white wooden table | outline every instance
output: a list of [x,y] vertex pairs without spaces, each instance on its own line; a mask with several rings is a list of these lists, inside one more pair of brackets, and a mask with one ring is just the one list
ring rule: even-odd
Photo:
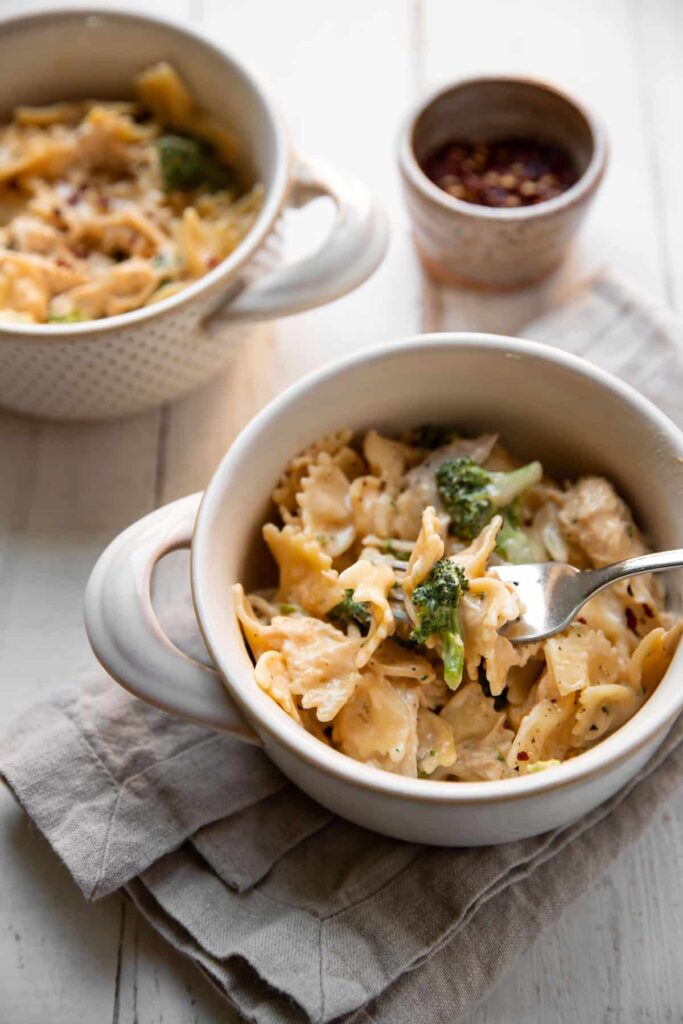
[[[394,230],[388,259],[375,277],[355,294],[325,309],[263,327],[233,368],[206,390],[171,407],[123,422],[86,426],[42,424],[0,413],[0,676],[2,724],[92,663],[82,624],[82,590],[97,553],[121,528],[159,504],[203,487],[219,457],[248,418],[287,382],[346,351],[423,329],[470,328],[513,334],[598,266],[609,264],[633,279],[654,298],[683,313],[683,139],[680,116],[683,82],[683,5],[676,0],[545,0],[490,0],[486,3],[443,0],[143,0],[136,7],[165,12],[197,24],[262,71],[287,113],[296,145],[368,181],[386,207]],[[612,141],[612,168],[575,252],[554,279],[515,296],[493,297],[442,289],[423,279],[412,251],[394,163],[397,128],[406,111],[426,89],[466,72],[508,70],[546,76],[587,98],[606,121]],[[88,906],[44,842],[3,789],[0,793],[0,1018],[2,1024],[136,1024],[234,1021],[235,1017],[196,971],[171,951],[118,896]],[[515,969],[467,1019],[467,1024],[602,1022],[606,1024],[683,1020],[683,979],[680,953],[683,845],[683,797],[679,797],[591,894],[577,902],[519,961]],[[322,214],[299,219],[299,245],[313,244]],[[0,0],[1,12],[28,7],[14,0]]]

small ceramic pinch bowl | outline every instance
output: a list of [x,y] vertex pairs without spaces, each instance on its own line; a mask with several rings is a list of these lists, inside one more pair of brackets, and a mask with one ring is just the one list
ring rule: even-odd
[[[477,334],[423,335],[355,355],[310,376],[284,392],[250,422],[221,461],[204,495],[189,496],[154,512],[121,534],[101,557],[91,576],[85,600],[86,626],[95,653],[109,673],[133,694],[167,711],[256,744],[300,788],[329,809],[369,829],[416,842],[454,846],[500,843],[544,832],[579,819],[629,781],[659,746],[683,705],[683,647],[678,652],[656,691],[631,720],[588,752],[539,773],[492,782],[450,782],[402,777],[358,762],[325,745],[295,722],[256,685],[252,663],[234,612],[231,586],[241,580],[248,589],[269,582],[261,525],[272,515],[271,492],[288,458],[321,436],[340,427],[394,431],[426,421],[461,424],[464,430],[497,430],[520,459],[541,458],[548,472],[562,479],[588,472],[605,473],[623,493],[654,544],[661,549],[683,547],[683,434],[660,411],[623,383],[577,357],[528,341]],[[213,671],[182,654],[163,633],[150,602],[150,582],[155,563],[169,550],[191,546],[192,591],[197,619],[216,667]],[[670,605],[680,605],[681,572],[671,578]]]
[[[399,165],[416,246],[427,272],[439,282],[497,290],[514,289],[538,281],[558,265],[588,209],[603,176],[607,160],[606,136],[595,117],[581,104],[553,86],[527,78],[483,77],[457,81],[419,105],[407,120],[399,140]],[[560,146],[569,154],[579,175],[575,184],[558,196],[535,205],[512,208],[486,207],[456,198],[434,184],[423,170],[426,158],[455,138],[474,142],[513,137],[526,137]]]

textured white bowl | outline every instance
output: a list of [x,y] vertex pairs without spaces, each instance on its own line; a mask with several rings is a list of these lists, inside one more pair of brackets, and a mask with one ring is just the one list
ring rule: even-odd
[[[231,586],[236,580],[256,584],[266,563],[259,530],[268,513],[271,490],[289,456],[325,433],[343,426],[391,430],[427,421],[448,422],[470,430],[496,429],[520,458],[541,458],[549,472],[563,479],[584,472],[604,473],[617,485],[658,548],[683,547],[683,435],[664,415],[632,389],[581,359],[531,342],[477,334],[423,335],[356,355],[308,377],[281,395],[250,422],[225,456],[203,496],[195,495],[158,510],[124,532],[104,553],[91,576],[86,597],[86,623],[92,647],[105,668],[134,694],[164,709],[259,744],[287,776],[319,802],[364,827],[413,841],[454,846],[501,843],[570,823],[606,799],[631,778],[658,747],[683,705],[683,650],[679,651],[656,693],[629,722],[595,748],[556,768],[516,779],[475,783],[438,782],[400,777],[361,764],[325,746],[291,720],[254,682],[253,669],[232,605]],[[153,566],[165,551],[192,543],[192,585],[198,622],[219,671],[214,674],[178,652],[162,633],[149,602],[149,583]],[[672,600],[679,604],[681,575],[672,578]]]
[[[236,250],[213,270],[163,302],[103,320],[72,324],[0,324],[0,406],[37,416],[64,419],[88,419],[127,414],[173,399],[209,379],[224,367],[238,341],[245,342],[243,324],[301,311],[332,301],[361,284],[374,270],[386,251],[386,222],[362,186],[292,154],[284,126],[274,103],[240,62],[191,30],[162,19],[104,7],[40,12],[0,20],[0,120],[7,119],[18,104],[40,104],[73,97],[128,98],[134,75],[157,61],[168,60],[177,68],[201,106],[230,124],[244,144],[253,176],[265,186],[265,202],[255,225]],[[329,236],[316,253],[293,264],[277,268],[276,222],[286,206],[301,206],[322,195],[332,198],[337,213]]]

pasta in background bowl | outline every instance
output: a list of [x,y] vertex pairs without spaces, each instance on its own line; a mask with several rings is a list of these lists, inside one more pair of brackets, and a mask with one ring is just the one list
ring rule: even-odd
[[[294,784],[326,807],[367,828],[418,843],[455,846],[501,843],[558,828],[580,818],[625,785],[654,754],[683,707],[683,653],[680,646],[652,693],[623,724],[577,755],[539,771],[513,770],[527,762],[509,757],[520,725],[486,702],[491,728],[515,733],[500,751],[506,766],[487,757],[486,764],[505,777],[476,779],[471,762],[466,780],[447,778],[449,766],[422,764],[427,777],[387,770],[377,763],[363,727],[349,733],[365,764],[310,733],[254,681],[254,662],[238,619],[251,617],[234,585],[242,585],[247,595],[277,583],[262,525],[274,519],[273,492],[289,521],[268,530],[275,550],[288,530],[301,544],[304,511],[311,525],[322,516],[329,520],[339,503],[320,500],[299,482],[306,477],[310,455],[292,467],[282,482],[283,467],[328,434],[337,437],[328,453],[352,488],[356,480],[375,477],[379,483],[393,471],[390,460],[362,450],[362,439],[373,430],[386,439],[400,439],[415,423],[458,424],[471,432],[470,444],[496,433],[521,464],[543,464],[543,480],[519,498],[536,519],[531,501],[535,489],[547,497],[573,481],[559,509],[561,515],[582,478],[602,477],[616,487],[650,544],[660,550],[683,547],[683,436],[677,427],[635,391],[587,362],[541,344],[478,334],[425,335],[370,349],[330,365],[292,386],[249,422],[223,459],[203,495],[190,496],[152,513],[120,535],[102,555],[89,581],[84,610],[90,643],[105,668],[134,694],[178,716],[186,717],[259,746]],[[334,621],[323,621],[336,604],[321,605],[318,615],[277,608],[286,623],[316,624],[342,650],[347,643],[358,657],[375,617],[375,608],[361,607],[369,631],[344,624],[359,613],[353,605],[367,606],[378,595],[361,589],[357,546],[372,535],[377,539],[362,546],[386,556],[380,536],[394,537],[395,525],[361,527],[362,536],[344,551],[349,523],[335,515],[324,544],[340,578],[322,575],[324,586],[341,584]],[[149,589],[154,564],[166,551],[190,545],[194,610],[216,670],[200,665],[174,648],[154,618]],[[590,627],[612,637],[620,658],[616,679],[573,690],[570,669],[556,662],[570,703],[596,686],[629,684],[628,665],[650,624],[645,608],[633,607],[635,634],[626,621],[630,595],[615,601],[616,618],[605,605]],[[438,682],[433,714],[472,695],[478,704],[499,686],[468,667],[468,610],[461,612],[464,640],[462,679],[455,691]],[[445,672],[438,663],[445,652],[453,680],[458,674],[457,644],[442,641],[412,651],[437,681]],[[418,502],[413,537],[394,542],[413,546],[426,507],[433,506],[441,524],[430,537],[433,557],[442,545],[460,558],[433,495]],[[523,692],[539,705],[554,695],[540,692],[540,680],[518,680],[520,695],[506,675],[507,698],[524,715]],[[366,663],[383,661],[382,672],[396,675],[395,634],[382,640]],[[258,633],[271,611],[254,599],[256,654],[278,664],[275,643],[258,650]],[[478,589],[495,588],[492,554],[489,570],[467,571],[472,598]],[[323,722],[289,689],[298,714],[318,733],[344,711]],[[667,579],[667,603],[672,615],[681,607],[681,573]],[[533,525],[537,540],[552,550],[559,539],[543,517]],[[421,457],[405,471],[399,465],[399,479],[423,465],[427,445],[411,443]],[[670,625],[657,592],[652,610],[666,631]],[[321,561],[322,544],[303,544],[301,555]],[[509,465],[477,453],[494,472]],[[351,431],[354,444],[335,434],[341,423]],[[285,589],[290,591],[299,571],[295,561]],[[524,530],[532,526],[523,507],[518,519]],[[462,754],[468,737],[452,732]],[[331,465],[323,458],[318,469],[327,476]],[[629,520],[619,503],[628,543]],[[391,494],[383,504],[393,514]]]
[[[386,220],[362,185],[292,151],[282,117],[263,87],[238,58],[192,30],[164,19],[102,6],[0,17],[0,126],[0,150],[0,406],[36,416],[60,419],[89,419],[125,415],[166,402],[213,378],[231,360],[238,344],[249,340],[251,323],[310,309],[342,296],[366,280],[382,259],[387,243]],[[329,231],[316,253],[285,263],[282,242],[288,226],[281,214],[326,195],[336,210]]]
[[649,550],[627,506],[604,476],[588,476],[563,486],[545,476],[538,461],[520,467],[492,432],[469,438],[449,429],[427,426],[393,439],[371,429],[356,439],[344,428],[321,438],[288,463],[272,495],[281,524],[266,523],[262,535],[278,568],[279,586],[245,595],[241,583],[233,586],[237,615],[254,658],[256,683],[292,718],[321,741],[366,764],[405,776],[468,781],[503,779],[556,766],[595,745],[630,719],[655,689],[673,657],[683,624],[665,610],[661,582],[651,575],[620,582],[592,598],[569,628],[540,643],[514,645],[499,632],[524,611],[514,587],[496,576],[496,563],[557,560],[590,570]]
[[11,122],[0,130],[0,321],[19,323],[73,323],[121,314],[166,299],[219,265],[247,235],[261,209],[262,186],[247,186],[241,145],[229,128],[199,109],[185,84],[170,64],[161,62],[139,73],[132,84],[135,99],[128,102],[85,100],[16,108]]

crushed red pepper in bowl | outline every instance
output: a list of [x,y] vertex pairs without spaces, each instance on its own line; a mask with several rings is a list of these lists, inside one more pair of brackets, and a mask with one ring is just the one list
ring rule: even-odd
[[535,205],[558,196],[575,184],[579,176],[571,156],[564,148],[556,144],[525,137],[510,137],[487,141],[470,141],[455,139],[441,146],[425,159],[422,169],[433,183],[455,198],[477,205],[501,208],[514,208]]

